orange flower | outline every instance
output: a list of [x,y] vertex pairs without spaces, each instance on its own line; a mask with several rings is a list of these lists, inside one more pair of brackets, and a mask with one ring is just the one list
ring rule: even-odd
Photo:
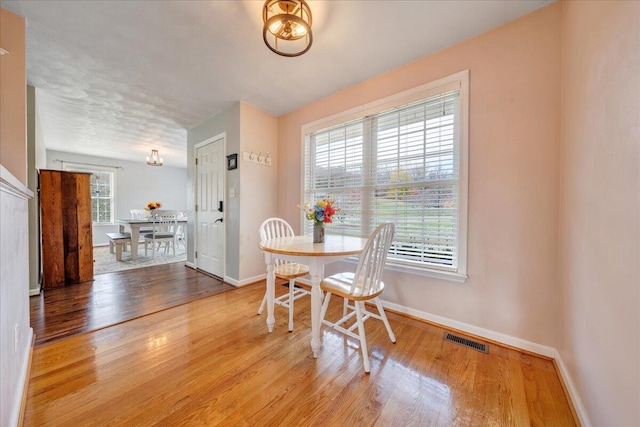
[[159,209],[161,206],[161,202],[159,201],[152,201],[148,202],[145,208],[145,210],[150,211],[157,209]]

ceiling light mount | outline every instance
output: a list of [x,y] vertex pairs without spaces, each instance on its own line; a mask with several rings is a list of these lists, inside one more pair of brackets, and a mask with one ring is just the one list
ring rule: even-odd
[[310,49],[313,39],[311,28],[312,22],[312,17],[310,9],[305,0],[266,0],[263,7],[263,39],[268,48],[275,53],[282,56],[289,57],[294,57],[302,55]]
[[146,159],[147,165],[154,166],[162,166],[163,164],[163,160],[159,155],[158,150],[154,149],[151,150],[151,155],[146,157]]

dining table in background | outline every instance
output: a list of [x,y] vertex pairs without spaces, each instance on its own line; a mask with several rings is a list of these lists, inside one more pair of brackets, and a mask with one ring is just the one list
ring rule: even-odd
[[322,295],[320,283],[324,276],[324,269],[325,265],[353,256],[359,255],[363,250],[367,242],[367,238],[344,236],[326,235],[324,243],[313,243],[313,235],[301,235],[275,238],[260,242],[259,247],[264,252],[267,269],[267,317],[266,321],[269,332],[273,331],[275,322],[274,309],[275,287],[275,270],[274,265],[275,259],[281,259],[287,261],[308,265],[311,278],[312,289],[311,294],[311,325],[312,329],[311,346],[314,358],[317,358],[321,345],[320,339]]
[[[146,219],[142,220],[138,219],[118,219],[117,222],[121,224],[126,225],[130,228],[131,234],[131,259],[134,260],[137,258],[138,246],[140,235],[140,229],[146,227],[152,227],[154,223],[151,219]],[[187,219],[177,220],[177,224],[187,224]]]

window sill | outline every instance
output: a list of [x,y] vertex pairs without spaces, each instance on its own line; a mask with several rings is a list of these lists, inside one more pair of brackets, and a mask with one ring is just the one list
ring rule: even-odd
[[[465,283],[468,277],[466,274],[461,274],[453,272],[424,268],[420,268],[386,262],[385,266],[385,270],[393,271],[420,276],[433,278],[446,280],[459,283]],[[343,262],[345,262],[357,265],[358,261],[358,258],[349,258]]]
[[412,267],[398,264],[386,263],[385,269],[410,274],[426,277],[448,280],[459,283],[465,283],[468,277],[466,274],[461,274],[454,272],[423,268]]
[[92,227],[94,228],[107,227],[112,227],[116,225],[115,223],[92,223]]

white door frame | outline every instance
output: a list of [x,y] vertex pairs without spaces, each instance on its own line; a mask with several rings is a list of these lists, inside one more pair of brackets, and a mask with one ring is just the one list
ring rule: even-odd
[[[198,169],[198,165],[194,164],[194,204],[193,209],[194,213],[194,267],[198,270],[198,259],[195,255],[197,253],[198,245],[198,237],[197,228],[199,212],[195,209],[198,204]],[[220,139],[223,139],[223,151],[226,157],[227,149],[227,136],[225,131],[212,137],[206,139],[194,145],[194,163],[196,162],[198,149]],[[223,273],[221,277],[224,280],[226,273],[226,222],[223,220],[223,248],[225,256],[224,257]],[[223,175],[223,186],[224,190],[223,203],[225,207],[224,215],[228,207],[226,189],[226,171]]]

